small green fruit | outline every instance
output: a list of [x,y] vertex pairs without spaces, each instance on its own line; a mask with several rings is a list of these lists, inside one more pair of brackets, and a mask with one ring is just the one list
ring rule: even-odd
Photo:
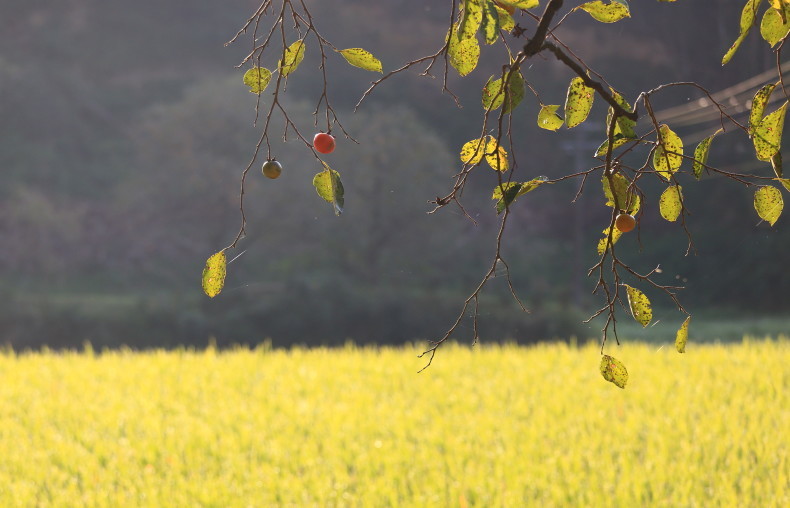
[[274,160],[269,160],[264,163],[262,167],[262,171],[263,175],[269,178],[274,179],[278,178],[281,174],[282,170],[282,165],[278,161]]

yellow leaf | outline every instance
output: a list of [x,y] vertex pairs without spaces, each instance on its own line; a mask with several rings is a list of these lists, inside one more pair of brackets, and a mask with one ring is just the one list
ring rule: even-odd
[[748,0],[744,6],[741,15],[739,28],[740,28],[739,34],[735,41],[725,54],[722,60],[722,65],[728,63],[743,41],[754,23],[754,22],[758,8],[762,0]]
[[508,153],[501,145],[497,145],[496,139],[491,136],[488,136],[485,151],[485,157],[487,162],[491,168],[497,171],[503,172],[509,170]]
[[609,355],[602,355],[602,359],[600,365],[600,371],[605,380],[611,382],[617,386],[624,389],[628,379],[628,373],[624,364],[620,361]]
[[285,51],[284,59],[278,63],[278,67],[282,76],[286,76],[295,71],[304,58],[306,47],[303,39],[300,39],[291,44]]
[[653,165],[657,173],[667,179],[679,169],[682,163],[683,157],[683,144],[681,139],[666,124],[662,124],[659,129],[659,144],[655,150],[653,156]]
[[659,208],[661,216],[668,221],[673,222],[677,220],[683,208],[682,193],[682,188],[678,185],[671,185],[664,190],[661,195],[659,201]]
[[205,293],[212,298],[220,293],[223,288],[226,275],[226,258],[224,250],[209,257],[204,268],[202,275],[202,286]]
[[474,139],[464,144],[461,149],[460,154],[461,162],[467,165],[476,165],[481,161],[486,148],[486,141],[487,137]]
[[754,207],[761,219],[767,221],[772,227],[781,215],[783,208],[783,200],[780,189],[770,186],[762,186],[756,192],[754,198]]
[[537,123],[539,127],[547,130],[556,131],[564,124],[564,120],[555,113],[560,106],[558,105],[544,105],[539,112],[537,119]]
[[649,324],[652,319],[652,308],[649,299],[639,290],[623,283],[623,285],[626,289],[629,306],[635,320],[645,327]]
[[605,23],[612,23],[631,16],[628,6],[619,2],[610,0],[610,3],[605,3],[600,0],[596,0],[582,4],[577,8],[585,11],[598,21]]
[[383,69],[381,61],[379,60],[369,52],[361,48],[350,48],[339,51],[339,52],[350,65],[373,72],[383,73]]
[[779,151],[781,143],[784,123],[787,106],[787,101],[782,106],[761,120],[757,125],[752,127],[750,131],[758,159],[764,161],[768,161]]
[[[597,251],[598,255],[602,255],[608,247],[609,243],[608,237],[609,239],[610,228],[607,227],[603,232],[604,236],[599,241],[597,245]],[[612,237],[611,242],[613,246],[623,234],[620,230],[615,227],[612,233]]]
[[261,67],[254,67],[245,72],[243,79],[244,84],[250,87],[250,92],[260,94],[268,85],[270,81],[272,73],[268,69]]
[[691,317],[692,316],[688,316],[684,321],[677,333],[675,342],[676,350],[680,353],[685,353],[685,347],[687,342],[688,336],[688,329]]
[[448,35],[449,39],[448,54],[449,61],[452,66],[458,72],[460,76],[465,76],[472,72],[476,67],[480,56],[480,46],[476,37],[463,37],[459,39],[455,30],[457,30],[457,25],[454,25],[454,29]]
[[567,93],[565,105],[565,121],[568,127],[572,128],[584,122],[588,116],[592,107],[594,99],[594,90],[586,86],[582,78],[577,76],[571,80]]

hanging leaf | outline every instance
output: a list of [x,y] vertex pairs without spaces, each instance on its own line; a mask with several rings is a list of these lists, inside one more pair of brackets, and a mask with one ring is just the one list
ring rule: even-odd
[[789,193],[790,191],[790,179],[780,178],[775,179],[778,180],[785,188]]
[[[621,134],[617,134],[613,137],[613,141],[612,150],[613,150],[623,145],[628,143],[630,141],[634,141],[634,139],[628,138]],[[608,149],[609,142],[610,141],[606,140],[598,147],[595,153],[595,157],[600,157],[605,155]]]
[[497,171],[503,172],[509,169],[508,154],[506,150],[501,145],[497,146],[497,140],[491,136],[488,136],[485,151],[485,159],[491,168]]
[[558,105],[543,105],[540,110],[537,119],[538,126],[544,129],[554,131],[558,130],[564,124],[564,120],[555,113],[560,106]]
[[[597,251],[598,255],[602,255],[606,251],[609,244],[609,236],[611,228],[607,227],[603,232],[604,235],[602,239],[600,239],[597,245]],[[615,227],[612,233],[611,243],[613,245],[619,240],[623,233]]]
[[344,189],[338,172],[332,169],[325,163],[323,163],[325,169],[314,176],[313,183],[319,196],[329,203],[333,205],[335,213],[338,217],[343,212],[344,202]]
[[751,137],[753,134],[753,129],[757,127],[762,120],[765,108],[773,91],[777,85],[777,83],[765,84],[755,95],[752,100],[752,105],[750,110],[749,125],[749,133]]
[[268,69],[261,67],[254,67],[245,72],[243,79],[244,84],[250,88],[250,92],[259,94],[265,90],[271,79],[272,73]]
[[[614,131],[614,139],[621,138],[632,139],[636,138],[635,131],[636,122],[624,116],[618,116]],[[623,109],[629,112],[633,111],[631,106],[623,97],[620,93],[613,89],[610,89],[613,98]],[[610,106],[608,112],[605,126],[608,132],[609,125],[614,114],[614,109]]]
[[304,40],[300,39],[291,44],[285,51],[284,59],[279,61],[278,66],[280,72],[282,76],[288,76],[296,70],[304,58],[306,47]]
[[482,90],[482,101],[483,107],[487,110],[494,110],[505,104],[503,111],[507,113],[511,112],[523,99],[525,94],[525,86],[523,77],[519,71],[510,73],[509,70],[506,76],[508,85],[503,89],[502,85],[503,81],[502,78],[496,79],[492,75]]
[[537,188],[541,185],[547,182],[548,178],[544,176],[540,176],[527,182],[520,183],[514,182],[503,182],[501,186],[497,185],[494,189],[492,196],[493,201],[497,199],[496,208],[498,215],[518,197],[531,191]]
[[751,130],[753,141],[758,159],[764,161],[768,161],[779,151],[781,142],[786,110],[787,108],[787,101],[780,108],[763,118],[761,122]]
[[693,167],[693,173],[696,179],[699,180],[707,162],[709,154],[710,145],[714,137],[724,131],[720,128],[715,133],[701,141],[695,149]]
[[511,14],[505,9],[495,4],[495,8],[499,17],[499,21],[500,29],[504,31],[509,32],[515,27],[515,22]]
[[688,329],[691,317],[692,316],[688,316],[684,321],[677,333],[675,342],[676,350],[680,353],[685,353],[685,348],[688,338]]
[[756,192],[754,198],[754,207],[760,218],[764,220],[773,226],[779,218],[783,210],[783,200],[780,190],[772,186],[762,186]]
[[462,146],[460,153],[461,162],[466,165],[477,165],[482,159],[486,149],[488,135],[487,137],[470,140]]
[[567,93],[565,105],[565,122],[568,127],[572,128],[584,122],[588,116],[592,107],[594,98],[594,90],[586,86],[582,78],[577,76],[571,80]]
[[662,124],[659,128],[659,144],[655,150],[653,156],[653,165],[657,173],[666,179],[670,179],[671,175],[678,171],[682,163],[683,149],[683,144],[681,138],[676,135],[666,124]]
[[619,204],[619,209],[627,212],[628,214],[633,215],[639,211],[641,203],[639,196],[632,188],[629,192],[630,181],[620,173],[615,173],[611,178],[617,199],[615,201],[610,184],[610,180],[605,174],[602,178],[603,191],[607,200],[605,204],[615,209]]
[[761,21],[760,30],[761,36],[772,47],[785,38],[790,30],[790,24],[784,15],[784,11],[775,9],[767,9]]
[[683,208],[682,193],[682,189],[680,185],[671,185],[662,192],[659,201],[659,208],[661,216],[666,220],[672,222],[677,220]]
[[620,361],[609,355],[602,355],[602,359],[600,365],[600,371],[604,379],[623,389],[627,383],[628,379],[628,373],[624,364]]
[[772,156],[771,160],[772,168],[774,172],[778,178],[782,178],[783,174],[782,162],[782,158],[781,151],[778,151]]
[[500,194],[500,198],[496,204],[496,210],[497,214],[502,213],[515,199],[521,187],[521,183],[511,182],[507,182],[500,186],[496,187]]
[[339,52],[350,65],[373,72],[383,73],[382,63],[374,56],[369,52],[361,48],[347,48],[349,49],[340,50]]
[[500,20],[499,15],[493,4],[490,0],[483,0],[483,14],[481,26],[481,30],[485,43],[489,45],[494,44],[497,40],[500,28]]
[[219,294],[223,288],[226,275],[226,256],[223,249],[209,257],[207,261],[202,273],[202,286],[205,294],[212,298]]
[[626,288],[629,306],[635,320],[645,327],[649,324],[652,319],[652,308],[649,300],[644,293],[637,289],[625,284],[622,285]]
[[739,34],[737,38],[725,54],[722,60],[722,65],[727,64],[738,49],[753,25],[760,4],[762,0],[748,0],[743,8],[740,19]]
[[465,76],[472,72],[476,67],[480,56],[480,47],[476,37],[460,38],[457,35],[457,25],[454,25],[454,29],[448,35],[449,39],[448,54],[450,64],[456,69],[460,76]]
[[625,4],[614,1],[607,3],[599,0],[584,3],[577,8],[585,11],[598,21],[605,23],[612,23],[630,16],[629,7]]
[[488,2],[488,0],[464,0],[464,4],[461,13],[461,18],[458,25],[459,29],[456,35],[459,39],[466,39],[475,38],[483,19],[483,2]]
[[524,9],[528,9],[540,6],[539,5],[539,0],[497,0],[497,3],[517,8]]

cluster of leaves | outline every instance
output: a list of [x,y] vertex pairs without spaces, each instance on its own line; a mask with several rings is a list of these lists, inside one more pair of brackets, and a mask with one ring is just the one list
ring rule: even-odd
[[[605,304],[588,319],[605,316],[601,344],[601,374],[622,389],[629,378],[624,364],[604,352],[610,327],[617,342],[616,311],[626,298],[632,317],[644,327],[653,320],[652,305],[643,288],[665,294],[687,317],[677,334],[676,349],[685,353],[690,317],[677,298],[678,287],[659,282],[660,268],[640,274],[617,255],[615,246],[624,233],[615,224],[619,214],[635,216],[637,224],[647,206],[655,202],[661,217],[670,222],[679,222],[689,239],[687,254],[694,246],[686,224],[688,210],[680,180],[687,173],[699,182],[707,173],[722,175],[747,186],[756,186],[753,205],[759,217],[774,226],[783,209],[782,191],[770,182],[776,181],[790,191],[790,180],[783,177],[780,146],[788,101],[780,67],[777,82],[764,85],[753,97],[748,125],[741,125],[707,90],[695,83],[668,83],[641,93],[631,103],[560,40],[555,31],[569,16],[586,15],[601,23],[615,23],[631,16],[628,0],[589,1],[571,8],[560,17],[564,0],[450,0],[451,16],[443,46],[435,53],[416,59],[384,75],[381,62],[361,47],[339,50],[320,35],[306,6],[287,0],[265,0],[235,38],[252,28],[254,48],[241,64],[255,63],[243,76],[243,81],[259,99],[276,76],[260,140],[242,178],[241,204],[242,226],[233,243],[210,258],[203,276],[205,293],[214,297],[221,289],[225,271],[224,250],[235,247],[244,234],[244,179],[264,143],[271,159],[269,132],[274,111],[280,112],[284,120],[284,139],[291,131],[313,152],[322,168],[312,181],[318,193],[339,215],[343,206],[343,188],[339,173],[321,159],[278,101],[287,80],[304,60],[308,36],[318,43],[324,87],[314,114],[316,127],[321,112],[325,118],[327,133],[336,125],[346,134],[329,102],[327,72],[329,49],[340,54],[351,65],[382,74],[361,97],[358,105],[384,81],[419,64],[428,65],[422,74],[429,75],[437,62],[445,64],[442,90],[458,101],[446,83],[451,68],[462,77],[472,74],[481,59],[481,45],[502,44],[507,54],[501,75],[487,78],[480,92],[484,118],[479,133],[459,149],[461,167],[448,194],[435,200],[435,211],[453,203],[468,217],[460,198],[471,174],[484,162],[497,174],[498,182],[491,195],[501,222],[491,266],[467,300],[452,327],[425,352],[430,366],[438,347],[453,335],[469,309],[473,309],[475,342],[477,338],[477,303],[481,291],[500,266],[504,266],[510,289],[518,302],[500,246],[511,208],[520,197],[547,184],[580,179],[579,195],[588,179],[601,179],[603,204],[611,208],[610,220],[596,246],[599,259],[587,274],[597,279],[592,293],[603,293]],[[540,106],[536,121],[539,127],[550,131],[575,128],[588,120],[596,96],[609,105],[600,145],[593,155],[593,168],[551,180],[542,175],[515,181],[519,166],[514,156],[510,119],[530,91]],[[689,87],[703,94],[720,115],[721,127],[700,142],[688,156],[682,138],[653,112],[652,97],[671,87]],[[774,174],[738,174],[707,165],[713,138],[732,131],[745,133],[753,142],[756,159],[770,164]],[[524,63],[540,53],[549,52],[575,74],[568,85],[564,104],[544,104],[537,89],[524,77]],[[790,1],[769,0],[760,24],[760,35],[779,53],[790,30]],[[745,39],[762,9],[762,0],[746,0],[741,16],[738,36],[721,61],[727,64]],[[260,65],[278,30],[282,42],[274,72]],[[660,181],[664,189],[656,199],[645,194],[642,184],[652,178]],[[270,15],[274,22],[261,43],[257,35],[260,23]],[[636,153],[645,152],[642,166],[629,165],[623,156]],[[781,105],[769,114],[765,112],[774,93],[783,95]],[[286,20],[292,21],[295,41],[287,45]],[[525,41],[522,20],[533,24]]]

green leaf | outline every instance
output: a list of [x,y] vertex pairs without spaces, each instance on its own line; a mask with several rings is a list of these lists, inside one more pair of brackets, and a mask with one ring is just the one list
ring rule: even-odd
[[653,165],[657,173],[667,179],[679,169],[682,163],[683,149],[683,145],[682,141],[666,124],[662,124],[659,129],[659,145],[655,150],[653,156]]
[[[623,116],[619,116],[616,123],[614,131],[614,139],[623,138],[632,139],[636,138],[635,131],[636,122],[635,121]],[[624,99],[620,93],[610,88],[613,97],[618,104],[625,110],[629,112],[633,111],[629,103]],[[614,114],[614,110],[611,106],[608,111],[606,122],[606,128],[608,133],[609,125]]]
[[250,87],[250,92],[259,94],[265,90],[271,79],[272,73],[268,69],[261,67],[254,67],[245,72],[243,79],[244,84]]
[[509,32],[515,27],[515,22],[512,16],[504,9],[498,5],[495,5],[496,10],[499,17],[499,21],[500,29],[504,31]]
[[755,148],[758,160],[768,161],[778,152],[780,148],[785,117],[788,102],[785,102],[780,108],[768,115],[757,125],[750,130]]
[[783,208],[783,201],[781,191],[775,187],[771,186],[761,186],[756,192],[754,198],[754,207],[760,218],[764,220],[773,226],[781,215]]
[[765,84],[754,96],[752,102],[752,106],[750,110],[749,125],[749,132],[751,137],[753,129],[757,127],[762,120],[765,108],[769,100],[771,94],[777,85],[777,83]]
[[623,389],[627,383],[628,379],[628,373],[624,364],[620,361],[609,355],[602,355],[602,359],[600,365],[600,371],[604,379]]
[[783,11],[772,9],[768,9],[763,16],[760,28],[761,35],[772,47],[785,38],[790,30],[790,20],[783,19]]
[[581,5],[576,9],[581,9],[589,13],[595,19],[604,23],[612,23],[630,16],[629,7],[625,4],[614,1],[606,3],[600,0],[594,0]]
[[572,128],[584,122],[588,116],[592,107],[594,98],[594,90],[586,86],[582,78],[577,76],[571,80],[567,93],[565,105],[565,122],[568,127]]
[[511,73],[509,70],[506,77],[508,77],[507,84],[503,89],[502,82],[502,78],[496,79],[492,75],[482,90],[482,101],[483,107],[487,110],[494,110],[505,104],[503,111],[507,113],[511,112],[523,99],[525,94],[525,88],[523,76],[517,71]]
[[724,131],[720,128],[713,134],[700,142],[695,149],[693,167],[693,174],[698,181],[701,177],[702,172],[707,162],[709,154],[710,145],[714,137]]
[[487,136],[488,140],[486,144],[485,153],[485,159],[491,168],[497,171],[503,172],[509,169],[508,154],[506,150],[501,145],[497,146],[497,140],[491,136]]
[[782,160],[782,156],[781,151],[778,151],[772,156],[771,161],[772,167],[777,177],[781,179],[783,175]]
[[340,50],[339,52],[350,65],[373,72],[383,73],[382,63],[374,56],[369,52],[361,48],[347,48],[349,49]]
[[521,188],[521,184],[514,182],[506,182],[501,186],[496,187],[502,195],[496,204],[496,210],[497,214],[502,213],[516,198]]
[[205,294],[212,298],[219,294],[223,288],[226,275],[226,257],[223,249],[209,257],[207,261],[202,273],[202,286]]
[[621,284],[626,288],[628,301],[631,312],[634,319],[645,327],[649,324],[652,319],[652,308],[649,300],[644,293],[637,289],[625,284]]
[[688,316],[684,321],[677,333],[675,342],[676,350],[680,353],[685,353],[685,348],[688,338],[688,329],[691,317],[692,316]]
[[294,72],[302,61],[305,55],[306,45],[303,39],[300,39],[291,44],[285,51],[284,59],[279,61],[278,66],[281,75],[287,76]]
[[540,110],[537,119],[538,126],[544,129],[554,131],[558,130],[564,124],[564,120],[555,113],[560,106],[558,105],[543,105]]
[[[630,141],[634,141],[634,139],[628,138],[620,134],[618,134],[613,137],[613,141],[612,150],[614,150],[620,146],[626,144]],[[608,149],[609,141],[605,140],[597,149],[595,153],[595,157],[600,157],[605,155]]]
[[448,34],[449,39],[448,54],[450,64],[456,69],[460,76],[465,76],[472,72],[476,67],[480,56],[480,46],[476,37],[464,38],[460,38],[456,36],[457,25],[454,25],[454,30]]
[[680,185],[671,185],[662,192],[659,201],[659,208],[661,216],[666,220],[672,222],[677,220],[683,208],[682,193],[682,189]]
[[501,4],[523,9],[528,9],[540,6],[539,5],[539,0],[496,0]]
[[790,179],[782,178],[776,178],[776,180],[780,182],[785,188],[789,193],[790,191]]
[[498,215],[518,197],[535,189],[547,182],[548,178],[544,176],[540,176],[527,182],[520,183],[514,182],[503,182],[501,186],[497,185],[493,190],[492,199],[497,200],[496,208]]
[[330,168],[327,164],[322,162],[325,168],[324,170],[316,174],[313,180],[313,184],[319,196],[334,206],[335,213],[338,217],[343,211],[344,203],[344,189],[338,172]]
[[615,199],[611,189],[610,180],[606,175],[602,176],[603,191],[607,200],[605,204],[613,208],[619,205],[620,209],[631,215],[635,215],[639,211],[641,204],[639,196],[632,188],[629,192],[630,181],[620,173],[615,173],[611,178],[617,199]]
[[474,38],[480,27],[483,19],[483,2],[488,0],[464,0],[464,7],[461,13],[461,19],[458,25],[458,30],[456,37],[460,39],[469,39]]
[[483,0],[483,16],[481,25],[481,29],[485,43],[489,45],[494,44],[497,40],[500,28],[500,19],[492,1],[490,0]]
[[722,60],[722,65],[727,64],[738,49],[754,23],[755,17],[762,0],[748,0],[745,5],[742,11],[740,20],[739,35],[732,45],[725,54]]
[[[598,255],[602,255],[606,250],[608,246],[609,242],[609,236],[611,228],[607,227],[603,232],[604,237],[598,241],[597,247],[597,251]],[[614,228],[612,232],[612,246],[619,240],[623,233],[618,229]]]

